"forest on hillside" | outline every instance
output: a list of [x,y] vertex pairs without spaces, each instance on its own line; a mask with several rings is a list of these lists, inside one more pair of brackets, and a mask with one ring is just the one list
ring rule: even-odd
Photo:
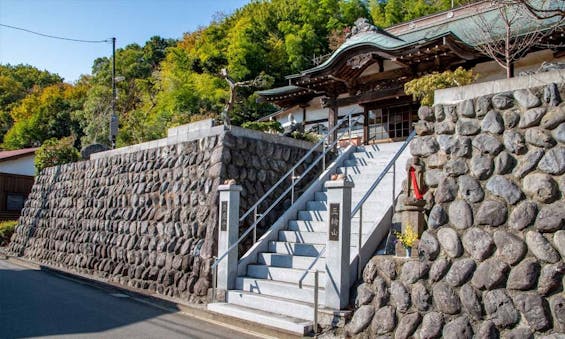
[[[179,40],[152,37],[143,46],[132,44],[116,51],[116,74],[122,81],[118,82],[116,108],[120,125],[117,142],[118,147],[164,137],[168,128],[207,117],[215,117],[221,112],[229,95],[228,83],[220,76],[220,70],[226,68],[237,82],[261,78],[260,87],[269,87],[285,84],[284,76],[313,66],[313,57],[327,54],[339,46],[349,28],[357,18],[364,17],[379,27],[385,27],[450,8],[452,0],[255,0],[229,15],[218,15],[209,25],[187,33]],[[0,138],[3,149],[16,149],[42,145],[46,140],[71,137],[77,149],[93,143],[109,144],[108,136],[112,97],[111,80],[111,59],[102,56],[94,61],[91,74],[83,76],[73,84],[65,83],[59,75],[27,65],[0,65]],[[254,120],[277,109],[271,105],[256,103],[256,87],[240,88],[231,121],[236,124]]]

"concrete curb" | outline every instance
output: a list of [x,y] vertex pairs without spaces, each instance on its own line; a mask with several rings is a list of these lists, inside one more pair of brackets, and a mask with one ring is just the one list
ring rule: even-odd
[[217,313],[213,312],[207,310],[205,304],[199,305],[189,304],[177,299],[153,295],[142,290],[123,286],[97,278],[74,273],[67,270],[33,262],[26,259],[9,255],[0,251],[0,260],[5,260],[18,266],[28,268],[34,270],[40,270],[54,275],[102,290],[113,290],[125,294],[135,301],[175,313],[175,312],[220,326],[242,332],[260,338],[303,338],[277,329]]

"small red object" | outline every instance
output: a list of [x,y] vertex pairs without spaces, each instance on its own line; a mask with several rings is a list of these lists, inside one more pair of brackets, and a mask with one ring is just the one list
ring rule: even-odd
[[422,200],[423,198],[423,196],[419,189],[415,171],[414,167],[410,167],[410,171],[409,169],[411,183],[413,187],[414,191],[415,198],[418,200]]

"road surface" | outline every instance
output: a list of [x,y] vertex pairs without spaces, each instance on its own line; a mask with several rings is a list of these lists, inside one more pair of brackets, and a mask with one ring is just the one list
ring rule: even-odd
[[73,338],[227,338],[256,338],[256,337],[172,311],[168,311],[133,299],[115,289],[101,289],[51,273],[21,267],[0,259],[0,338],[43,337],[47,336]]

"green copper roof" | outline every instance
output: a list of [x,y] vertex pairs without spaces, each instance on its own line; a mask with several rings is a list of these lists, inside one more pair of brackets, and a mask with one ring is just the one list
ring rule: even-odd
[[[292,78],[311,73],[324,69],[331,65],[338,56],[344,52],[358,47],[367,46],[371,46],[383,51],[390,52],[419,43],[425,42],[451,35],[469,46],[473,46],[481,42],[477,37],[477,33],[480,29],[481,22],[476,17],[477,13],[468,13],[452,20],[421,28],[417,28],[417,19],[414,23],[414,29],[408,32],[394,36],[387,32],[382,32],[378,27],[375,31],[361,32],[349,38],[323,63],[313,68],[303,71],[298,74],[287,77]],[[533,20],[533,18],[523,13],[522,18],[512,27],[520,27],[524,33],[532,31],[534,29],[542,29],[550,27],[559,21],[558,17],[541,20]],[[500,21],[499,14],[496,9],[491,9],[480,14],[485,22],[495,22]],[[494,34],[504,35],[504,25],[501,23],[491,25],[500,31]],[[562,0],[550,0],[546,5],[556,8]],[[439,14],[447,16],[449,12],[444,12]],[[534,0],[535,3],[540,0]]]
[[289,85],[290,86],[285,86],[266,90],[258,91],[256,93],[263,96],[267,96],[282,95],[296,92],[304,89],[302,88],[297,86]]

